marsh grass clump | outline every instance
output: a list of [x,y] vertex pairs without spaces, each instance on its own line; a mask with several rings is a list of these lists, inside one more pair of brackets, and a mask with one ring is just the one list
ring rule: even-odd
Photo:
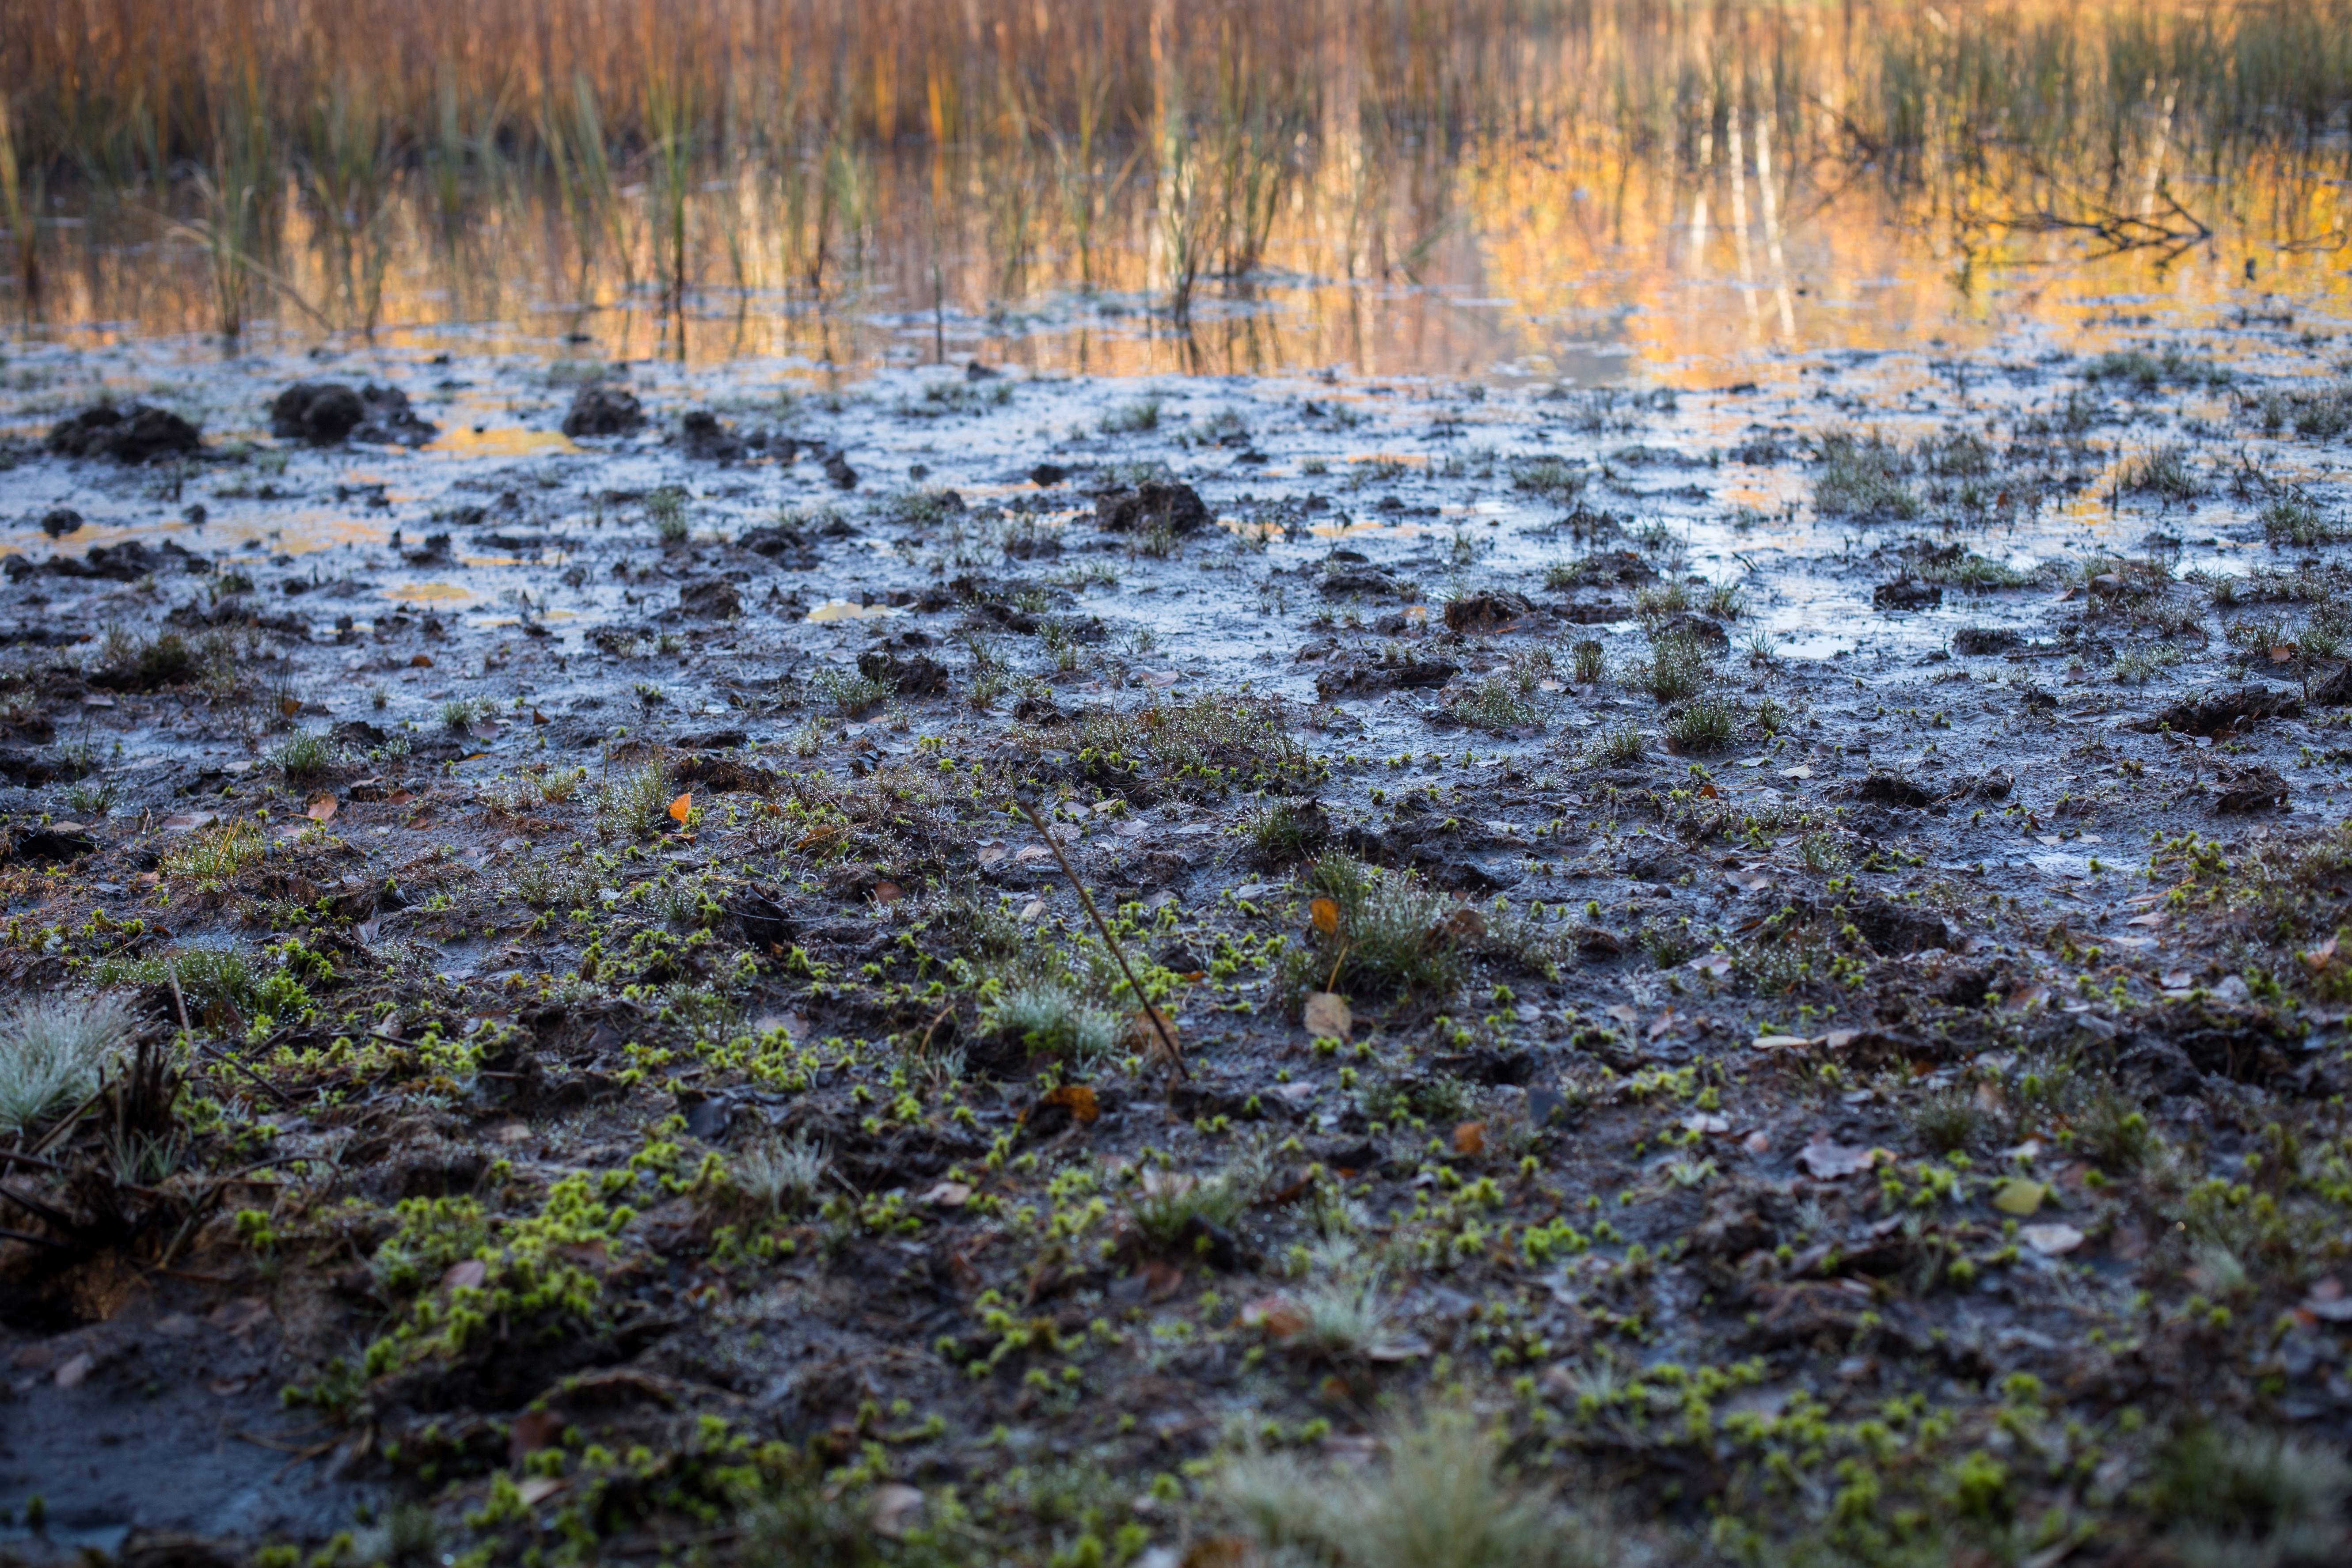
[[2352,429],[2352,382],[2343,382],[2316,391],[2265,392],[2257,405],[2257,419],[2266,432],[2273,435],[2291,426],[2297,436],[2313,440],[2331,440]]
[[2087,1110],[2076,1124],[2077,1146],[2108,1170],[2121,1172],[2134,1171],[2146,1163],[2155,1149],[2155,1136],[2144,1113],[2109,1085],[2096,1091]]
[[1966,1083],[1954,1083],[1929,1089],[1912,1100],[1906,1114],[1912,1131],[1927,1149],[1939,1154],[1962,1151],[1977,1140],[1982,1129],[1983,1117],[1973,1088]]
[[1648,755],[1648,741],[1641,731],[1630,725],[1610,731],[1591,742],[1587,753],[1599,766],[1627,767],[1640,764]]
[[1496,732],[1530,728],[1539,723],[1539,715],[1531,697],[1533,681],[1523,685],[1507,673],[1497,672],[1471,686],[1459,689],[1448,703],[1448,711],[1459,721],[1473,728]]
[[1464,973],[1462,942],[1451,899],[1428,888],[1410,872],[1373,868],[1347,855],[1334,851],[1317,858],[1301,880],[1308,898],[1330,900],[1329,921],[1311,924],[1307,943],[1287,950],[1281,973],[1286,990],[1295,996],[1312,990],[1334,989],[1352,996],[1447,995],[1460,984]]
[[2148,1485],[2151,1506],[2189,1561],[2216,1563],[2321,1560],[2352,1481],[2352,1465],[2333,1449],[2278,1433],[2200,1425],[2179,1434],[2160,1454]]
[[983,1007],[980,1023],[983,1033],[1020,1044],[1033,1057],[1047,1057],[1073,1065],[1084,1065],[1108,1055],[1117,1045],[1122,1023],[1117,1014],[1093,1004],[1069,979],[1057,975],[1032,975],[1007,982]]
[[119,626],[109,626],[102,636],[92,679],[95,684],[119,689],[152,691],[196,679],[205,672],[205,653],[175,630],[166,630],[143,638]]
[[1728,745],[1738,729],[1739,714],[1730,704],[1712,697],[1696,698],[1668,721],[1666,735],[1679,752],[1702,753],[1717,751]]
[[1913,574],[1923,582],[1979,593],[2015,589],[2032,585],[2035,576],[1973,552],[1959,552],[1948,559],[1924,558],[1912,566]]
[[245,1019],[263,1010],[259,979],[243,951],[233,948],[192,948],[169,951],[135,958],[119,957],[98,961],[87,973],[88,983],[103,989],[139,988],[168,997],[174,982],[193,1021],[208,1027],[241,1026]]
[[682,487],[666,486],[653,490],[646,498],[646,506],[648,518],[653,522],[657,539],[666,546],[681,544],[688,538],[689,527],[687,508],[688,493]]
[[887,676],[840,669],[820,671],[812,681],[813,688],[845,718],[857,719],[896,695],[896,682]]
[[1634,600],[1635,616],[1645,623],[1656,622],[1675,615],[1686,613],[1692,606],[1688,586],[1679,582],[1654,584],[1637,589]]
[[268,853],[268,844],[258,825],[248,820],[214,825],[191,836],[186,841],[163,853],[158,868],[163,877],[191,880],[205,891],[223,891],[243,870]]
[[1547,1494],[1505,1478],[1499,1440],[1467,1410],[1444,1407],[1389,1426],[1382,1465],[1373,1471],[1311,1467],[1292,1454],[1255,1455],[1232,1461],[1219,1477],[1213,1493],[1218,1504],[1256,1540],[1268,1562],[1329,1564],[1333,1568],[1592,1568],[1617,1560],[1604,1531],[1590,1520],[1564,1510]]
[[826,1149],[800,1132],[792,1139],[757,1145],[728,1158],[723,1179],[724,1193],[732,1206],[761,1217],[793,1216],[814,1207],[831,1163]]
[[1990,443],[1971,432],[1957,431],[1942,436],[1927,437],[1918,444],[1917,456],[1921,469],[1931,478],[1979,479],[1992,472],[1997,465],[1997,452]]
[[2273,547],[2294,546],[2306,548],[2340,542],[2347,536],[2344,531],[2330,523],[2317,507],[2300,496],[2288,496],[2273,500],[2257,516],[2266,542]]
[[2166,384],[2193,388],[2227,385],[2232,377],[2226,368],[2168,349],[2159,354],[2138,350],[2113,351],[2101,354],[2086,366],[2083,374],[2087,383],[2118,384],[2136,398],[2152,397]]
[[1572,679],[1579,685],[1595,685],[1608,678],[1608,665],[1604,651],[1599,642],[1588,639],[1578,643],[1573,649]]
[[1231,1231],[1263,1189],[1271,1167],[1262,1147],[1246,1143],[1237,1149],[1221,1168],[1205,1177],[1148,1167],[1142,1173],[1129,1208],[1129,1218],[1136,1234],[1153,1249],[1164,1252],[1207,1251],[1215,1244],[1212,1231]]
[[116,996],[60,994],[21,1000],[0,1015],[0,1131],[16,1132],[94,1094],[108,1067],[118,1058],[135,1022],[127,1005]]
[[2123,464],[2117,473],[2117,485],[2126,491],[2157,495],[2166,505],[2191,501],[2203,493],[2203,484],[2196,476],[2187,447],[2178,444],[2165,444]]
[[1879,518],[1905,521],[1916,520],[1923,510],[1919,496],[1906,483],[1913,466],[1898,447],[1875,434],[1839,430],[1824,434],[1820,442],[1821,469],[1815,479],[1815,506],[1825,516],[1867,520]]
[[663,830],[672,820],[667,814],[674,796],[671,773],[667,764],[656,760],[626,771],[598,786],[593,798],[593,815],[600,837],[606,838],[643,839]]
[[1572,504],[1585,489],[1590,476],[1576,465],[1561,458],[1545,457],[1523,460],[1511,466],[1511,482],[1515,489],[1561,505]]
[[1099,421],[1099,429],[1106,435],[1139,435],[1155,431],[1159,426],[1164,405],[1158,396],[1148,396],[1107,411]]
[[1147,778],[1155,787],[1193,799],[1213,798],[1234,789],[1268,789],[1286,784],[1313,784],[1324,771],[1314,756],[1289,733],[1290,710],[1273,700],[1234,694],[1210,695],[1120,711],[1105,709],[1087,711],[1077,727],[1078,760],[1083,767],[1109,784]]
[[1330,823],[1319,805],[1279,799],[1253,816],[1247,824],[1246,834],[1254,858],[1262,865],[1276,866],[1293,864],[1321,851],[1330,837]]
[[308,731],[295,733],[280,745],[270,760],[289,781],[314,779],[331,770],[340,762],[341,749],[328,735]]
[[1713,678],[1712,649],[1700,637],[1676,631],[1660,637],[1653,643],[1650,660],[1637,667],[1633,682],[1662,704],[1682,701],[1698,694]]

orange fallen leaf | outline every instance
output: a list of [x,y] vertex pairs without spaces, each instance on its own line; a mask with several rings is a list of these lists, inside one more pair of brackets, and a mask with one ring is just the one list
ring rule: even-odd
[[1094,1091],[1089,1085],[1063,1085],[1045,1096],[1040,1106],[1062,1106],[1069,1110],[1074,1120],[1082,1124],[1094,1122],[1099,1115],[1099,1107]]
[[1718,799],[1722,798],[1721,791],[1712,783],[1706,783],[1701,784],[1697,792],[1703,797],[1712,799]]
[[413,656],[410,661],[411,668],[430,668],[434,667],[434,662],[429,656],[421,653]]
[[545,725],[551,721],[535,707],[531,710],[532,722],[536,725]]
[[877,902],[885,905],[898,901],[904,894],[899,886],[894,882],[884,880],[877,883],[872,895]]
[[1452,1140],[1455,1153],[1473,1157],[1482,1155],[1486,1150],[1486,1130],[1483,1121],[1465,1121],[1454,1130]]
[[278,704],[281,714],[286,717],[291,718],[299,711],[301,705],[300,700],[289,694],[279,696]]
[[668,816],[682,825],[687,822],[692,806],[692,797],[689,792],[682,794],[673,800],[668,808]]
[[1310,918],[1315,930],[1327,936],[1337,935],[1339,920],[1339,910],[1335,901],[1327,898],[1318,898],[1310,903]]
[[332,793],[321,792],[309,802],[307,815],[310,819],[322,824],[331,820],[337,814],[339,804]]

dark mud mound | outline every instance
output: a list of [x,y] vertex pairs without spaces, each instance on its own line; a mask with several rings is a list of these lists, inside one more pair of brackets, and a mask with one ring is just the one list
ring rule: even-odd
[[584,385],[576,393],[561,427],[568,438],[632,435],[642,427],[646,418],[641,401],[625,388],[598,384]]
[[422,446],[437,435],[439,427],[415,415],[405,394],[395,387],[370,384],[357,390],[340,383],[302,383],[292,384],[278,395],[270,406],[272,434],[282,439],[298,439],[315,445],[331,445],[349,440],[379,445]]
[[694,410],[685,415],[681,422],[680,441],[686,455],[696,459],[725,463],[740,460],[747,456],[750,448],[746,441],[708,410]]
[[170,411],[137,403],[118,405],[97,404],[55,426],[47,438],[48,450],[58,455],[76,458],[108,457],[123,463],[142,464],[159,458],[193,455],[201,448],[200,436],[196,426]]
[[1191,486],[1181,483],[1147,482],[1138,488],[1111,490],[1097,499],[1097,520],[1099,527],[1113,532],[1144,532],[1161,531],[1180,534],[1193,532],[1209,527],[1213,520],[1203,500]]

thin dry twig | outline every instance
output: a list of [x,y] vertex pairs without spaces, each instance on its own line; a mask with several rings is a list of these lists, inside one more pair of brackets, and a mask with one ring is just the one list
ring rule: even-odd
[[1138,999],[1150,1022],[1168,1058],[1180,1078],[1190,1079],[1189,1070],[1172,1029],[1139,984],[1118,942],[1057,841],[1026,799],[1015,795],[1013,802],[1043,839],[1076,893],[1080,902],[1114,958],[1133,995]]

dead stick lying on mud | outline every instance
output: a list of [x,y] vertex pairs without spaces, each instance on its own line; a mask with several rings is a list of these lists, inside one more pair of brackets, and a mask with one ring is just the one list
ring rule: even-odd
[[1133,995],[1138,999],[1178,1075],[1189,1079],[1189,1070],[1172,1030],[1137,981],[1119,945],[1058,843],[1026,799],[1017,795],[1012,796],[1013,803],[1043,839],[1076,893],[1080,902],[1117,963]]

